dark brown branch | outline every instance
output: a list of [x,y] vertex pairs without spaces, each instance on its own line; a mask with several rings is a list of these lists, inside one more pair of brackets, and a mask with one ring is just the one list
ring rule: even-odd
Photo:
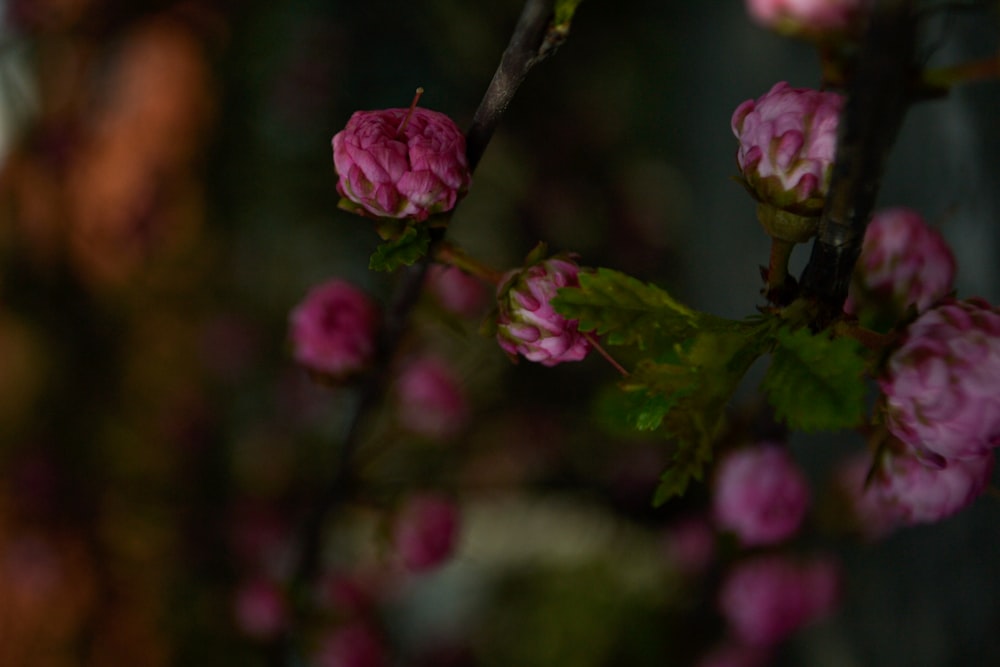
[[[436,248],[444,240],[445,230],[436,228],[432,233],[431,249],[422,260],[402,271],[387,308],[373,366],[361,384],[357,403],[338,455],[338,464],[333,478],[317,499],[299,529],[299,556],[291,577],[291,590],[298,600],[310,598],[303,594],[320,573],[324,528],[336,508],[353,496],[357,485],[355,456],[363,438],[363,431],[368,417],[384,398],[391,378],[392,364],[420,294],[426,273]],[[565,26],[560,30],[552,30],[553,0],[528,0],[498,68],[476,112],[467,137],[467,153],[470,170],[475,170],[510,101],[532,67],[553,52],[565,36]],[[290,629],[269,646],[269,662],[276,666],[300,664]]]
[[494,132],[514,95],[528,73],[535,65],[553,52],[555,45],[566,35],[551,31],[555,0],[527,0],[517,24],[499,65],[473,118],[472,124],[466,135],[467,147],[466,151],[470,169],[476,168]]
[[874,207],[888,155],[897,135],[909,103],[915,68],[915,16],[912,0],[885,0],[877,3],[859,55],[854,77],[848,85],[847,100],[840,120],[836,157],[826,204],[810,259],[801,277],[802,294],[818,302],[823,313],[822,320],[828,320],[841,312],[867,225]]

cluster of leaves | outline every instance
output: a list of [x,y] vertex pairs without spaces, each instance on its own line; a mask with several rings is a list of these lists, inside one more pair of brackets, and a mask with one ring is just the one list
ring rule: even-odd
[[793,307],[784,313],[757,316],[737,321],[698,312],[680,303],[662,289],[613,270],[602,268],[580,275],[580,287],[563,288],[552,304],[565,317],[578,320],[581,331],[596,333],[607,346],[632,348],[637,357],[632,372],[620,382],[621,396],[614,415],[634,430],[661,434],[675,443],[671,464],[663,474],[654,499],[656,505],[684,492],[691,479],[701,480],[713,454],[713,445],[725,426],[726,407],[748,369],[762,356],[770,353],[770,364],[761,386],[778,419],[793,429],[809,432],[854,427],[862,421],[865,412],[864,349],[850,338],[833,338],[828,331],[813,333],[795,316]]

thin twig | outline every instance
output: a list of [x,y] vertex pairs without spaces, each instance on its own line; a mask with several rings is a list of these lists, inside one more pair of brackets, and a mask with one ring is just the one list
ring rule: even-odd
[[483,155],[486,147],[514,95],[530,70],[539,62],[552,53],[552,49],[547,47],[551,40],[550,31],[554,9],[554,0],[527,0],[510,41],[502,57],[501,62],[475,114],[466,136],[467,148],[466,152],[470,169],[475,169]]
[[[342,443],[334,476],[315,503],[300,528],[298,559],[291,578],[291,590],[304,600],[310,596],[304,594],[320,572],[324,527],[337,507],[351,497],[357,484],[354,461],[368,416],[383,400],[390,380],[392,363],[420,294],[431,258],[444,239],[445,229],[433,229],[430,251],[418,262],[402,271],[385,314],[384,324],[373,366],[360,385],[358,401]],[[553,0],[527,0],[508,47],[475,115],[466,137],[469,169],[475,169],[513,96],[531,68],[554,50],[550,26],[552,22]],[[293,640],[291,628],[269,646],[269,662],[277,667],[301,664]],[[566,36],[560,33],[559,42]]]

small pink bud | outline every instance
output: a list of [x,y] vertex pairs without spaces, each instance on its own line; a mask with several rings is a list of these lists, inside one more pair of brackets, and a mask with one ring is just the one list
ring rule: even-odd
[[944,303],[925,312],[907,328],[905,340],[889,359],[880,386],[886,397],[888,427],[894,435],[923,455],[931,458],[958,459],[982,457],[1000,443],[1000,310],[980,299]]
[[375,352],[377,330],[381,312],[364,292],[343,280],[333,279],[314,287],[290,314],[290,334],[296,360],[309,369],[336,379],[344,379],[365,369]]
[[785,34],[808,36],[821,36],[852,31],[857,28],[866,11],[871,4],[871,0],[747,0],[747,9],[754,20],[766,27]]
[[456,546],[459,528],[459,511],[453,502],[441,495],[432,493],[426,493],[410,497],[396,519],[394,534],[394,544],[404,566],[412,572],[421,573],[434,569],[450,558]]
[[484,284],[474,277],[455,267],[434,264],[429,268],[427,278],[427,289],[436,299],[444,309],[454,314],[466,317],[481,316],[487,303],[488,292]]
[[912,306],[922,312],[951,292],[956,268],[954,256],[939,232],[928,225],[919,213],[905,208],[894,208],[881,211],[875,214],[866,231],[861,254],[856,265],[854,279],[844,310],[849,314],[856,312],[859,306],[888,307],[893,313],[902,313]]
[[765,667],[771,663],[771,653],[769,649],[757,646],[750,646],[734,642],[730,642],[718,646],[709,651],[696,663],[696,667]]
[[935,468],[925,465],[915,456],[905,454],[887,457],[877,481],[881,492],[885,498],[894,503],[905,523],[912,524],[937,522],[956,513],[971,504],[989,484],[994,466],[994,455],[992,451],[978,457],[947,461],[944,468]]
[[748,100],[739,105],[732,116],[732,129],[740,144],[737,154],[737,163],[747,186],[759,201],[774,208],[802,216],[817,216],[821,213],[835,156],[837,125],[844,98],[839,94],[789,86],[786,82],[779,82],[767,93],[756,100]]
[[234,611],[237,627],[246,635],[255,639],[268,639],[277,635],[285,626],[288,620],[288,610],[283,590],[272,580],[260,578],[245,582],[237,590],[234,602]]
[[666,530],[663,543],[665,553],[670,563],[682,573],[692,575],[699,574],[707,570],[715,554],[716,533],[707,519],[701,516],[688,516],[673,522]]
[[867,452],[862,452],[842,462],[837,468],[834,481],[849,509],[854,526],[865,539],[877,540],[891,533],[902,521],[901,511],[884,493],[877,474],[869,479],[872,464],[872,456]]
[[396,108],[382,110],[354,112],[344,129],[332,138],[334,164],[339,177],[337,188],[339,193],[372,216],[407,219],[423,221],[431,215],[451,210],[470,185],[471,175],[467,165],[464,135],[450,118],[442,113],[422,108]]
[[592,347],[578,328],[578,321],[565,319],[550,304],[560,288],[579,285],[579,268],[570,256],[563,255],[537,262],[524,268],[510,271],[501,279],[497,294],[498,302],[497,339],[501,348],[513,357],[519,354],[531,361],[550,367],[563,362],[583,360]]
[[317,667],[385,667],[388,661],[382,639],[366,622],[356,621],[340,627],[321,641],[313,663]]
[[752,646],[770,646],[785,640],[799,628],[818,620],[832,612],[838,603],[841,577],[839,567],[831,560],[817,558],[800,562],[776,555],[763,555],[737,564],[722,583],[719,595],[720,611],[727,621],[734,636],[741,641]]
[[451,368],[440,359],[427,357],[411,362],[404,367],[396,382],[396,392],[398,400],[397,414],[401,424],[412,433],[436,440],[450,439],[460,433],[468,421],[469,407],[460,383]]
[[776,444],[766,443],[758,445],[739,448],[726,454],[720,462],[715,474],[713,493],[713,509],[715,520],[721,529],[734,532],[744,546],[756,546],[776,543],[788,538],[798,530],[806,514],[810,498],[808,483],[784,447]]

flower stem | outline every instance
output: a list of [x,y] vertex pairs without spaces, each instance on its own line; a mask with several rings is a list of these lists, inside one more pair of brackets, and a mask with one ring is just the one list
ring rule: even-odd
[[873,351],[878,351],[883,349],[895,342],[898,336],[891,334],[884,334],[841,320],[835,324],[833,330],[836,335],[849,337],[859,342],[866,348]]
[[584,338],[589,342],[594,349],[624,377],[628,377],[629,375],[628,371],[619,363],[600,345],[595,336],[589,333],[583,333]]
[[795,244],[772,236],[767,280],[767,293],[769,297],[780,293],[788,278],[788,263]]
[[968,62],[953,66],[927,70],[923,77],[924,83],[934,88],[946,89],[957,84],[994,79],[1000,78],[1000,54],[992,57]]
[[444,240],[436,249],[435,258],[438,262],[452,266],[462,270],[490,285],[495,287],[500,284],[503,274],[473,257],[460,248]]

